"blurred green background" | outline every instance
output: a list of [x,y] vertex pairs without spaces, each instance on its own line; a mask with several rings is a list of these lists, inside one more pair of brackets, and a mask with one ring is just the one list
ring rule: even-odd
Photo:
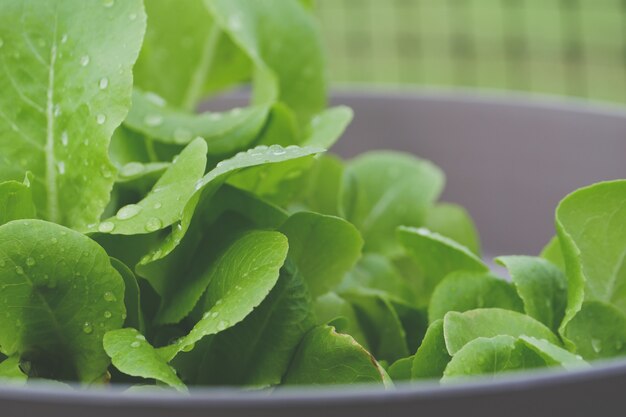
[[626,103],[626,0],[317,0],[317,8],[329,53],[332,80],[339,83],[376,83],[380,84],[454,86],[504,89],[557,94]]

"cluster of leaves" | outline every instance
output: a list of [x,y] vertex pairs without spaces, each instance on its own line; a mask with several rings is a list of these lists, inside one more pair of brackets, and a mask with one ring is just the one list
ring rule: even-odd
[[[428,161],[392,152],[372,152],[346,162],[323,152],[337,140],[353,115],[346,107],[326,109],[326,79],[320,38],[307,2],[295,0],[147,0],[145,6],[141,0],[4,0],[0,5],[0,214],[0,378],[11,382],[29,379],[170,386],[183,392],[188,385],[237,385],[261,387],[295,384],[378,383],[389,387],[392,380],[459,377],[546,366],[583,367],[588,360],[622,355],[626,347],[626,181],[608,182],[580,190],[563,199],[556,212],[557,236],[539,257],[508,256],[496,259],[510,271],[512,282],[492,275],[480,256],[479,241],[470,217],[460,206],[436,202],[445,182],[443,173]],[[200,100],[235,86],[250,84],[250,105],[223,112],[195,113]]]

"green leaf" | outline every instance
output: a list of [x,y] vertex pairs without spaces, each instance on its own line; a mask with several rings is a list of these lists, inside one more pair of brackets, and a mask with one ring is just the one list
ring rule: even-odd
[[193,375],[190,380],[202,385],[241,385],[259,387],[274,386],[280,384],[295,351],[303,336],[315,325],[312,313],[310,296],[306,284],[299,273],[290,267],[283,267],[277,283],[268,296],[253,312],[240,323],[212,338],[208,347],[202,350],[199,343],[190,353],[181,353],[175,360],[174,364],[178,369],[180,363],[184,361],[187,368],[184,374],[187,380],[189,374]]
[[412,379],[412,367],[414,359],[414,356],[410,356],[398,360],[391,365],[388,370],[389,377],[394,381],[408,381]]
[[442,382],[447,383],[471,376],[480,375],[495,377],[504,372],[542,367],[546,365],[545,361],[533,350],[517,343],[516,338],[506,335],[502,335],[489,338],[480,337],[470,341],[454,355],[445,370]]
[[317,320],[317,324],[327,324],[333,326],[339,333],[351,335],[359,344],[368,349],[367,339],[362,330],[354,307],[347,301],[332,291],[315,299],[313,307]]
[[505,256],[494,260],[508,269],[518,294],[523,301],[525,313],[541,322],[553,330],[557,330],[563,318],[567,301],[567,279],[561,270],[553,264],[541,258],[525,256]]
[[478,272],[476,273],[488,272],[488,267],[474,254],[456,242],[437,233],[432,232],[424,228],[399,227],[397,233],[399,241],[404,247],[408,255],[416,264],[418,271],[411,272],[417,277],[413,279],[415,287],[417,286],[422,304],[428,301],[437,284],[447,275],[455,271]]
[[449,353],[453,356],[468,343],[477,338],[490,338],[502,335],[517,337],[524,335],[546,340],[556,345],[560,345],[559,339],[543,324],[528,316],[517,312],[495,308],[471,310],[463,313],[449,312],[444,318],[444,330],[446,345]]
[[129,114],[124,123],[130,129],[152,139],[166,144],[187,145],[195,138],[202,137],[207,143],[207,151],[209,155],[228,155],[247,148],[252,144],[265,124],[268,113],[268,106],[258,106],[241,109],[236,108],[228,112],[209,112],[198,114],[185,112],[171,107],[165,103],[154,99],[152,95],[135,90],[133,94],[133,104]]
[[332,326],[320,326],[313,329],[303,338],[284,378],[283,383],[287,385],[320,385],[362,383],[383,384],[383,371],[372,356],[350,336],[337,333]]
[[343,164],[340,159],[332,155],[322,155],[315,160],[312,167],[307,171],[299,194],[295,200],[293,210],[303,209],[329,215],[339,215],[339,199],[343,173]]
[[306,281],[312,296],[317,297],[327,292],[336,286],[357,261],[360,255],[363,242],[356,228],[341,218],[308,212],[299,212],[291,216],[279,229],[289,239],[289,253]]
[[162,358],[154,347],[147,342],[145,337],[134,328],[126,328],[108,332],[104,336],[103,342],[106,353],[111,357],[113,365],[123,373],[133,376],[152,379],[162,382],[180,391],[186,391],[186,387],[176,374],[175,370]]
[[102,222],[97,227],[92,225],[91,230],[104,233],[130,235],[151,233],[162,229],[173,224],[181,219],[181,214],[184,207],[197,190],[196,186],[204,173],[206,162],[206,143],[201,139],[197,139],[188,145],[157,182],[150,193],[146,197],[136,204],[127,205],[119,209],[116,215]]
[[391,298],[403,301],[411,305],[415,305],[415,296],[412,289],[396,269],[389,259],[384,256],[372,253],[365,253],[359,260],[355,267],[345,275],[343,280],[336,290],[339,292],[347,292],[361,288],[366,288],[381,291],[385,293]]
[[473,253],[480,256],[480,243],[479,236],[474,223],[471,217],[463,207],[454,204],[442,203],[429,208],[423,226],[432,231],[447,237],[457,242],[466,247]]
[[184,207],[180,222],[172,228],[172,232],[164,237],[147,256],[143,258],[138,267],[139,275],[145,266],[166,257],[179,245],[185,235],[201,201],[203,207],[211,201],[211,197],[216,193],[230,176],[243,170],[258,173],[257,169],[263,169],[263,165],[288,163],[292,160],[309,157],[323,151],[322,149],[309,147],[301,148],[297,147],[285,148],[276,145],[272,147],[258,147],[239,154],[232,158],[221,162],[196,183],[194,193]]
[[589,367],[589,364],[584,361],[581,357],[573,354],[564,349],[549,342],[544,339],[537,339],[533,337],[521,336],[517,343],[521,343],[534,351],[545,361],[547,366],[553,366],[558,365],[562,366],[566,369],[577,369]]
[[133,272],[123,263],[115,258],[110,258],[111,264],[118,272],[124,281],[125,286],[124,303],[127,314],[124,324],[129,327],[132,327],[143,332],[145,327],[143,314],[141,310],[140,293],[139,286],[136,278]]
[[30,181],[27,174],[24,182],[8,181],[0,183],[0,225],[7,223],[13,220],[33,218],[36,218],[36,209],[34,205]]
[[384,293],[363,289],[339,294],[343,298],[350,302],[354,307],[367,340],[367,344],[377,359],[393,362],[410,354],[407,339],[407,333],[404,328],[400,317],[393,304]]
[[32,171],[35,177],[32,192],[39,216],[47,220],[79,229],[96,222],[106,206],[115,176],[108,154],[110,138],[129,110],[132,85],[131,69],[138,55],[145,28],[145,17],[141,0],[130,0],[104,4],[97,0],[50,0],[43,4],[36,0],[8,0],[0,5],[0,36],[3,41],[2,53],[4,64],[0,70],[0,89],[3,93],[0,99],[0,181],[22,179],[26,171]]
[[444,335],[444,324],[443,320],[436,320],[429,325],[421,345],[414,356],[411,372],[412,379],[420,379],[441,378],[445,369],[451,358],[446,346]]
[[568,324],[564,333],[565,337],[573,343],[578,354],[589,360],[622,356],[626,354],[626,316],[617,308],[609,304],[597,301],[583,302],[581,309]]
[[611,304],[626,313],[626,224],[623,220],[626,216],[626,180],[600,183],[577,190],[562,200],[556,210],[556,227],[565,263],[568,282],[568,302],[564,320],[561,326],[561,333],[581,307],[583,300],[596,300]]
[[326,103],[326,75],[323,67],[324,61],[321,39],[314,17],[297,1],[267,0],[250,2],[245,0],[208,0],[204,2],[211,12],[216,22],[247,55],[254,65],[253,102],[260,104],[270,104],[276,101],[282,101],[294,110],[301,125],[324,108]]
[[[279,272],[287,256],[288,246],[286,237],[278,232],[268,231],[253,231],[244,235],[227,248],[213,264],[207,274],[208,278],[204,282],[208,283],[202,304],[203,317],[194,326],[190,332],[176,343],[161,349],[162,356],[170,360],[179,352],[189,348],[206,336],[218,333],[239,323],[253,311],[266,297],[278,280]],[[179,308],[188,307],[183,303],[172,303]]]
[[320,113],[313,118],[305,128],[304,133],[304,140],[303,145],[310,146],[318,146],[326,149],[330,149],[340,137],[353,119],[353,111],[349,107],[343,106],[338,106],[326,110]]
[[397,226],[421,226],[424,222],[429,205],[439,196],[444,184],[444,176],[441,170],[431,163],[406,154],[379,151],[363,154],[348,163],[344,172],[342,201],[340,213],[360,230],[365,241],[365,251],[371,251],[394,255],[399,250],[395,234]]
[[20,365],[20,360],[19,356],[14,356],[7,358],[0,362],[0,381],[4,384],[8,383],[21,385],[25,383],[27,379],[27,375],[21,370]]
[[147,91],[151,91],[159,95],[176,107],[193,111],[200,100],[209,93],[223,89],[249,79],[251,74],[251,64],[249,60],[216,25],[202,0],[185,0],[182,4],[178,1],[166,0],[148,0],[145,4],[149,22],[143,47],[134,70],[136,85]]
[[565,261],[561,249],[560,242],[557,236],[554,236],[549,242],[542,250],[540,257],[550,262],[558,267],[561,271],[565,271]]
[[431,323],[444,317],[446,313],[450,311],[463,312],[480,308],[498,308],[521,312],[523,311],[522,303],[511,284],[490,274],[484,273],[471,273],[462,271],[452,273],[444,278],[434,290],[428,310],[428,316]]
[[38,220],[18,220],[0,226],[0,292],[1,308],[5,313],[0,316],[0,344],[2,352],[8,355],[18,355],[32,363],[38,375],[59,379],[78,379],[84,382],[91,382],[103,376],[109,363],[108,358],[102,348],[102,337],[107,331],[121,327],[125,317],[124,298],[124,283],[118,272],[112,267],[108,256],[102,248],[85,236],[61,226]]

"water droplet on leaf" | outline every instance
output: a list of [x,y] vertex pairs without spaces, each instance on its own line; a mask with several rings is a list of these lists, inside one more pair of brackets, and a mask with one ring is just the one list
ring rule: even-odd
[[162,115],[152,114],[150,115],[145,116],[144,121],[144,122],[147,126],[154,127],[161,125],[163,121]]
[[153,232],[158,230],[162,227],[162,223],[161,220],[155,217],[151,217],[146,223],[145,227],[146,231],[151,232]]
[[111,222],[102,222],[98,227],[98,231],[102,233],[108,233],[112,232],[115,228],[115,224],[114,224]]
[[100,125],[104,124],[106,121],[106,116],[103,114],[98,114],[96,118],[97,123]]
[[120,220],[125,220],[130,219],[134,217],[142,211],[142,207],[138,205],[134,204],[129,204],[119,209],[116,215],[116,218]]
[[108,291],[103,294],[103,296],[104,300],[108,302],[112,302],[116,301],[116,297],[115,296],[112,292]]
[[86,66],[90,63],[90,57],[88,55],[84,55],[80,58],[80,62],[81,66],[85,67]]
[[91,324],[92,323],[86,322],[83,325],[83,332],[87,334],[91,334],[93,332],[93,328]]
[[99,82],[99,88],[104,90],[105,89],[108,87],[109,82],[107,78],[105,77],[106,78],[102,78]]

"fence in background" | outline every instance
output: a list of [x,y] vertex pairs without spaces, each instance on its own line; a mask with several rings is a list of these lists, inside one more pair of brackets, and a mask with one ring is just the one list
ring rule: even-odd
[[333,81],[341,82],[357,82],[460,86],[496,88],[560,94],[621,102],[626,104],[626,0],[317,0],[318,12],[328,47]]

